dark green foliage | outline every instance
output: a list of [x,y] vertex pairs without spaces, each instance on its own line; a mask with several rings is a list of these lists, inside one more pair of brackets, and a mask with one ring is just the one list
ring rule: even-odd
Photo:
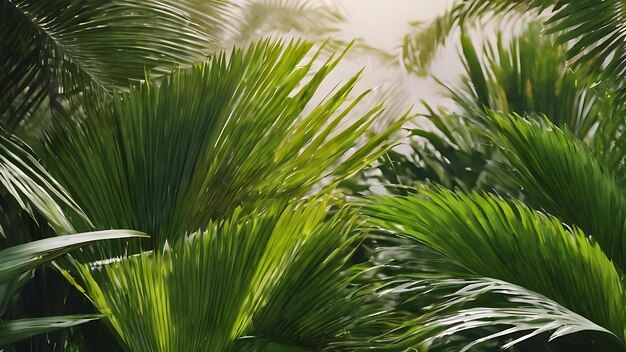
[[538,209],[542,209],[570,224],[578,226],[586,233],[593,236],[606,254],[622,271],[626,269],[626,263],[623,252],[625,248],[624,235],[624,220],[626,216],[626,200],[623,189],[610,170],[604,167],[593,155],[592,151],[570,133],[559,129],[547,121],[540,123],[529,121],[518,116],[504,116],[494,113],[491,118],[494,124],[498,126],[494,139],[502,148],[513,171],[508,175],[523,188],[527,203]]
[[[623,189],[626,178],[623,77],[626,70],[623,5],[620,1],[461,0],[423,32],[409,34],[404,40],[404,64],[411,72],[423,72],[433,52],[455,28],[462,28],[461,49],[466,72],[460,86],[446,85],[457,108],[450,112],[426,105],[432,128],[410,127],[409,152],[391,151],[393,136],[408,119],[401,116],[377,134],[371,129],[384,114],[395,115],[396,109],[362,109],[367,92],[354,94],[358,73],[319,101],[317,97],[323,81],[346,54],[330,54],[345,46],[335,37],[320,47],[298,41],[257,40],[259,30],[310,35],[316,41],[336,31],[343,18],[334,6],[308,1],[244,1],[241,8],[227,1],[64,0],[53,2],[0,0],[0,199],[2,246],[0,261],[0,342],[7,350],[128,351],[474,351],[626,351],[624,293],[626,201]],[[479,49],[463,32],[486,15],[498,18],[523,12],[548,16],[506,44],[503,35]],[[368,193],[375,182],[396,196],[373,196],[355,201],[361,210],[348,206],[354,199],[337,192],[338,185],[352,190],[352,195]],[[132,239],[140,234],[121,231],[53,237],[91,229],[131,228],[150,233],[151,241]],[[60,256],[89,240],[122,238]],[[358,53],[375,53],[386,63],[391,56],[356,42]],[[215,54],[219,48],[232,43],[251,45]],[[44,168],[18,135],[43,157]],[[35,266],[53,261],[31,280]],[[376,159],[379,164],[363,172]]]
[[[35,267],[49,262],[62,255],[93,241],[108,239],[115,239],[133,237],[142,237],[140,233],[132,231],[104,231],[62,236],[35,241],[10,247],[0,251],[0,316],[4,316],[15,293],[33,276]],[[55,330],[80,324],[99,318],[97,315],[71,315],[67,316],[48,317],[5,320],[0,328],[0,347],[36,335],[49,332]]]

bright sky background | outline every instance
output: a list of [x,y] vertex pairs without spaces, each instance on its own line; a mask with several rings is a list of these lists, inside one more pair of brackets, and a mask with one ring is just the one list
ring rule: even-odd
[[[370,45],[392,52],[398,52],[404,35],[409,29],[409,23],[415,21],[429,22],[451,5],[452,1],[446,0],[337,0],[344,12],[347,19],[344,29],[345,39],[356,38],[362,38]],[[432,105],[446,105],[446,101],[440,97],[441,90],[434,80],[427,78],[419,78],[412,75],[408,75],[401,69],[396,70],[379,66],[366,59],[360,60],[351,58],[350,62],[343,65],[340,69],[347,76],[365,65],[366,69],[361,84],[362,89],[378,86],[386,81],[404,85],[409,95],[407,106],[414,105],[416,111],[424,111],[420,107],[420,100],[426,100]],[[461,66],[456,49],[459,41],[451,40],[448,46],[439,53],[433,63],[432,72],[436,77],[446,82],[454,82],[461,73]]]
[[398,41],[406,32],[408,23],[415,21],[428,21],[445,11],[449,5],[449,1],[443,0],[387,0],[383,1],[377,0],[337,0],[348,18],[349,24],[346,29],[346,33],[366,39],[372,45],[386,49],[391,50],[397,47]]

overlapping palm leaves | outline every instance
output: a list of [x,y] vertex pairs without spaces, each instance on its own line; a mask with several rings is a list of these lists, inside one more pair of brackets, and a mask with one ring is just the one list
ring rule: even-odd
[[[212,36],[202,31],[202,27],[214,27],[224,14],[221,2],[208,2],[202,5],[183,2],[101,1],[71,1],[49,2],[8,0],[0,2],[0,108],[1,131],[2,207],[3,246],[10,246],[55,234],[65,234],[74,232],[71,221],[89,222],[77,205],[39,163],[29,147],[13,135],[29,141],[30,146],[39,150],[38,140],[44,129],[70,107],[70,100],[80,97],[108,95],[119,84],[128,85],[128,79],[142,79],[147,68],[157,73],[167,72],[178,65],[202,60],[216,48]],[[43,288],[50,284],[42,275],[47,270],[41,270],[35,279]],[[47,344],[53,348],[63,348],[64,343],[48,338]],[[39,306],[28,301],[32,296],[19,294],[26,307]],[[59,299],[50,290],[50,296],[35,298],[42,301]],[[47,314],[56,310],[42,303]],[[154,29],[160,26],[159,35],[154,36]],[[38,349],[34,342],[29,348]],[[54,325],[59,321],[49,320]],[[49,224],[54,231],[48,230]]]
[[[296,199],[309,193],[313,186],[330,187],[379,156],[390,144],[387,137],[399,128],[403,119],[354,150],[359,137],[374,122],[382,107],[378,106],[356,120],[348,121],[347,117],[367,91],[345,105],[358,76],[352,78],[303,116],[303,112],[322,81],[339,59],[332,58],[322,65],[310,80],[304,81],[317,55],[304,61],[312,45],[301,43],[282,44],[263,41],[249,47],[211,58],[207,63],[175,72],[159,85],[150,81],[116,97],[111,104],[86,104],[83,116],[74,118],[75,123],[62,134],[51,133],[47,143],[49,167],[80,204],[96,227],[131,227],[151,233],[156,247],[206,225],[209,220],[228,216],[239,204],[252,205],[260,199]],[[104,210],[102,204],[117,204]]]
[[[19,208],[14,210],[24,209],[32,216],[36,213],[41,214],[50,225],[60,234],[65,234],[73,232],[73,228],[68,217],[72,216],[76,218],[85,217],[82,212],[71,198],[37,161],[25,144],[10,134],[0,129],[0,183],[3,189],[0,195],[4,198],[9,197],[16,200]],[[9,229],[1,229],[2,237],[6,236]],[[5,214],[9,214],[13,210],[5,209]]]
[[[35,241],[11,247],[0,251],[0,315],[6,319],[12,317],[6,317],[7,309],[12,298],[15,294],[34,274],[34,268],[51,261],[62,255],[94,241],[110,239],[119,239],[131,237],[142,237],[140,233],[133,231],[102,231],[97,232],[69,235]],[[82,315],[75,315],[34,318],[27,318],[3,320],[0,330],[0,345],[6,345],[36,335],[67,327],[78,325],[99,318],[98,315]]]
[[[87,1],[65,0],[52,3],[27,0],[14,1],[4,0],[0,5],[0,46],[1,50],[0,67],[3,73],[0,77],[0,119],[7,130],[35,144],[44,128],[62,117],[62,112],[70,107],[68,100],[87,94],[97,96],[127,87],[129,81],[141,81],[148,70],[154,75],[163,74],[178,66],[201,62],[221,49],[261,38],[259,33],[276,24],[271,18],[282,15],[282,27],[271,27],[279,33],[288,33],[293,30],[305,33],[316,32],[315,40],[326,39],[342,19],[339,11],[331,5],[316,6],[306,1],[281,1],[249,2],[242,6],[228,0],[182,1],[139,1],[135,0],[105,1],[93,0]],[[240,20],[237,15],[242,15],[246,20]],[[321,16],[327,20],[322,25]]]
[[82,1],[66,0],[52,3],[35,1],[5,1],[0,2],[0,41],[2,56],[0,61],[3,74],[0,81],[2,99],[0,105],[0,116],[6,128],[25,137],[30,137],[41,130],[42,119],[50,119],[51,112],[67,109],[67,100],[79,94],[101,94],[112,91],[115,86],[126,86],[129,79],[143,79],[146,68],[156,73],[165,73],[178,65],[201,61],[217,49],[216,40],[204,28],[213,27],[223,19],[225,9],[222,1],[211,1],[201,5],[185,1]]
[[[462,41],[467,73],[465,87],[449,89],[460,110],[458,115],[434,114],[434,123],[444,135],[417,130],[418,134],[428,139],[443,162],[453,169],[467,166],[443,153],[450,148],[454,155],[477,151],[472,143],[460,144],[455,141],[475,141],[497,155],[499,179],[481,184],[434,182],[466,190],[422,187],[410,191],[418,195],[372,198],[365,202],[364,209],[374,227],[414,238],[423,246],[437,250],[443,258],[466,269],[464,273],[439,264],[436,280],[405,272],[387,288],[406,298],[407,308],[417,314],[405,336],[422,341],[424,348],[434,350],[478,348],[489,340],[502,348],[512,347],[523,350],[624,350],[623,238],[624,215],[622,172],[621,125],[619,101],[614,100],[611,85],[596,85],[602,74],[570,71],[566,64],[568,48],[553,45],[549,36],[540,37],[536,24],[520,38],[514,39],[508,51],[501,43],[485,50],[482,60],[466,37]],[[501,196],[469,192],[473,188],[498,190]],[[410,303],[424,301],[423,294],[431,298],[429,309]],[[515,186],[516,191],[503,187],[502,180]],[[411,263],[405,255],[395,265]],[[608,287],[591,281],[608,279]],[[418,273],[419,266],[412,265],[411,269]]]
[[[207,63],[181,69],[156,81],[147,74],[146,82],[127,85],[126,79],[143,79],[145,74],[116,76],[102,85],[122,87],[101,97],[88,92],[98,88],[71,81],[81,73],[69,66],[55,70],[75,76],[45,93],[20,89],[10,103],[33,116],[51,100],[67,120],[47,131],[44,160],[97,228],[128,227],[151,232],[153,243],[116,243],[78,254],[77,267],[64,273],[91,297],[127,350],[222,350],[245,351],[278,350],[436,350],[507,347],[523,350],[624,349],[623,273],[623,127],[611,110],[612,96],[591,85],[604,76],[572,74],[564,63],[578,47],[560,47],[544,56],[541,52],[552,43],[539,41],[536,28],[533,36],[521,37],[507,49],[499,42],[483,62],[466,38],[463,43],[470,84],[451,93],[463,111],[454,122],[433,112],[435,121],[448,140],[422,130],[413,131],[458,155],[482,146],[502,164],[500,192],[511,186],[534,210],[517,200],[478,193],[423,188],[413,196],[372,198],[364,203],[371,229],[396,232],[419,241],[400,248],[374,248],[375,266],[368,269],[351,264],[352,254],[364,233],[355,229],[356,215],[328,195],[338,183],[381,155],[391,145],[387,138],[398,129],[403,119],[361,146],[357,139],[381,113],[380,105],[355,121],[348,121],[363,95],[350,102],[356,76],[317,105],[311,105],[312,97],[338,59],[331,58],[310,76],[319,54],[303,43],[281,44],[265,41],[210,58]],[[35,160],[26,158],[34,173],[18,183],[6,178],[3,184],[26,207],[33,203],[38,210],[71,208],[79,215],[48,217],[56,227],[91,228],[72,202],[48,176],[41,180]],[[449,174],[467,159],[442,157],[430,165],[448,163],[430,180],[468,190],[491,185],[478,175]],[[525,2],[465,1],[466,16],[478,16],[488,10],[524,9]],[[620,73],[618,44],[578,57],[578,64],[607,59],[612,73]],[[561,2],[557,29],[589,41],[583,29],[572,30],[573,9],[590,10]],[[595,7],[611,19],[596,34],[613,41],[617,20],[610,1]],[[37,87],[40,71],[27,69],[30,75],[15,74],[22,87]],[[21,159],[4,158],[8,170],[18,170]],[[25,6],[37,11],[38,3],[10,2],[2,6]],[[169,64],[160,61],[154,74],[166,73]],[[441,23],[442,33],[458,22]],[[76,23],[97,24],[86,16]],[[547,344],[545,332],[558,340]],[[28,123],[13,122],[12,130]],[[24,84],[19,77],[36,77]],[[150,3],[123,2],[140,7]],[[530,4],[542,9],[542,1]],[[71,101],[59,97],[71,93]]]
[[344,209],[327,218],[328,198],[288,206],[279,202],[268,203],[247,214],[239,207],[229,219],[211,222],[206,229],[189,235],[171,247],[134,257],[93,270],[86,266],[82,270],[87,277],[86,288],[98,308],[105,313],[130,351],[203,351],[209,348],[217,351],[240,350],[258,345],[264,339],[287,346],[299,346],[317,350],[348,338],[350,325],[366,314],[378,313],[363,305],[356,286],[349,286],[354,272],[344,270],[361,235],[354,231],[355,216]]
[[[364,92],[348,102],[358,74],[304,113],[321,82],[341,57],[328,59],[311,76],[307,75],[319,55],[310,44],[296,42],[286,44],[264,41],[214,57],[206,63],[174,72],[157,84],[150,81],[104,102],[85,103],[80,115],[74,116],[64,136],[53,131],[46,143],[49,152],[46,159],[53,173],[65,184],[97,228],[130,227],[151,233],[153,245],[101,244],[94,253],[83,252],[82,259],[91,261],[123,255],[120,263],[104,264],[102,271],[81,270],[80,282],[130,350],[201,350],[209,344],[220,350],[228,347],[237,337],[252,334],[261,338],[274,337],[280,342],[319,348],[333,343],[350,345],[349,324],[363,318],[357,292],[350,289],[350,276],[341,276],[357,237],[349,236],[352,218],[338,215],[323,223],[328,207],[324,205],[301,205],[312,214],[281,205],[313,194],[314,187],[327,194],[342,180],[377,158],[391,146],[390,137],[405,122],[403,118],[365,143],[357,144],[360,136],[376,119],[383,107],[378,106],[359,118],[349,121],[350,112],[368,92]],[[319,227],[320,237],[308,239],[309,227]],[[197,308],[199,296],[206,297],[207,310]],[[199,313],[197,324],[188,319],[192,311]],[[293,214],[283,220],[274,213]],[[168,309],[181,310],[177,319]],[[134,257],[142,249],[154,252]],[[210,226],[206,233],[189,234]],[[287,311],[294,313],[292,321],[285,318]],[[382,306],[373,306],[374,313],[383,311]],[[145,308],[136,308],[139,301],[145,302]],[[198,330],[203,322],[212,327]],[[258,224],[254,218],[270,218]],[[207,275],[206,270],[215,270],[216,275]]]
[[[2,100],[3,122],[9,130],[35,142],[46,129],[46,147],[50,154],[47,161],[70,188],[72,193],[89,215],[89,221],[30,156],[22,161],[8,150],[21,147],[7,142],[8,165],[4,184],[26,209],[23,192],[49,218],[58,232],[68,232],[72,225],[78,228],[109,228],[124,223],[151,231],[156,248],[179,241],[185,234],[232,214],[238,204],[254,210],[258,203],[297,199],[311,192],[313,186],[331,190],[336,183],[379,156],[389,146],[388,137],[401,125],[401,121],[355,150],[357,140],[381,111],[380,105],[354,121],[347,121],[353,109],[366,94],[350,97],[356,76],[304,116],[302,112],[323,79],[339,60],[331,57],[314,75],[306,77],[317,56],[308,62],[302,61],[311,50],[308,44],[296,43],[287,48],[267,42],[211,58],[209,63],[168,76],[160,83],[151,79],[141,86],[128,85],[129,80],[137,84],[150,69],[150,76],[159,76],[176,65],[202,61],[215,47],[215,39],[204,30],[215,28],[225,4],[210,1],[211,11],[198,11],[204,5],[187,3],[117,1],[80,3],[69,1],[51,4],[24,1],[2,2],[4,36],[3,81],[8,90]],[[339,324],[345,321],[327,318],[303,327],[319,330],[318,334],[340,333],[339,325],[332,329],[324,324]],[[107,246],[106,257],[134,252],[136,248],[119,245]],[[342,291],[333,299],[297,310],[319,308],[329,312],[325,305],[346,293]],[[238,346],[276,345],[262,338]],[[327,343],[311,334],[309,343]],[[341,247],[355,243],[340,236]],[[260,330],[270,330],[273,324],[260,323]],[[62,207],[78,213],[65,217]],[[335,288],[347,287],[343,280],[333,284]],[[97,258],[85,251],[79,258]],[[28,171],[27,178],[12,162]],[[23,178],[23,183],[12,182],[16,175]],[[331,284],[320,274],[320,283]],[[150,24],[160,28],[157,36]],[[155,175],[164,182],[155,184]],[[60,205],[49,199],[60,198]]]
[[[2,252],[3,258],[9,259],[9,251],[18,249],[20,244],[39,239],[54,232],[60,235],[64,235],[75,232],[70,219],[82,219],[88,223],[84,214],[66,192],[37,161],[28,147],[20,140],[0,128],[0,183],[2,187],[0,194],[0,208],[2,213],[0,225],[1,246],[13,248]],[[27,304],[28,310],[35,305],[27,301],[29,294],[19,289],[32,278],[34,271],[27,267],[26,272],[3,279],[3,304],[4,328],[1,345],[64,327],[73,326],[94,319],[94,315],[86,316],[82,315],[61,317],[31,318],[24,318],[24,309],[19,308],[19,302]],[[32,242],[30,255],[45,259],[38,246],[47,242]],[[41,300],[41,306],[45,306],[56,297],[36,297]],[[15,258],[14,262],[1,264],[5,270],[10,265],[17,267],[21,259]],[[58,243],[66,243],[69,238],[81,239],[80,237],[70,236],[66,238],[52,239]],[[47,315],[61,313],[53,309],[49,309]],[[107,238],[106,234],[92,237],[97,239]],[[38,261],[27,260],[23,263],[39,264]],[[70,246],[63,249],[67,251],[77,247]],[[38,310],[35,316],[44,315]],[[19,318],[15,321],[9,320]]]
[[[556,44],[553,36],[543,34],[539,23],[531,23],[526,30],[506,44],[500,32],[493,43],[486,43],[479,51],[467,35],[462,36],[462,55],[465,71],[460,84],[443,84],[456,106],[451,112],[427,106],[429,110],[427,117],[433,126],[426,128],[416,128],[412,131],[415,136],[410,143],[412,154],[392,152],[380,160],[382,175],[377,181],[384,183],[410,185],[418,181],[427,180],[451,188],[458,187],[467,191],[474,189],[495,190],[513,194],[519,191],[501,172],[501,163],[505,161],[497,147],[483,133],[494,128],[489,119],[489,111],[514,112],[534,118],[543,115],[559,127],[565,127],[597,152],[597,156],[616,167],[621,165],[619,144],[622,126],[618,119],[619,113],[615,111],[615,99],[612,89],[597,87],[598,74],[575,72],[567,65],[566,46]],[[387,189],[393,192],[407,192],[401,188],[392,186]]]
[[[560,220],[531,209],[522,203],[493,196],[474,193],[467,194],[441,189],[432,190],[422,189],[417,196],[372,198],[364,208],[375,226],[414,237],[420,242],[441,252],[445,257],[467,269],[471,277],[455,277],[453,272],[450,280],[416,280],[402,288],[417,295],[423,294],[442,286],[451,285],[458,289],[452,294],[442,296],[438,307],[415,319],[415,332],[424,334],[428,339],[443,338],[450,334],[485,327],[503,326],[499,332],[485,335],[485,339],[513,335],[513,342],[501,342],[504,347],[541,333],[552,332],[553,338],[584,330],[611,332],[615,336],[607,339],[599,338],[599,350],[624,350],[623,283],[621,275],[622,269],[613,254],[614,248],[604,246],[575,226],[565,227]],[[581,211],[577,222],[593,223],[600,216]],[[558,154],[562,160],[577,160],[565,151]],[[488,281],[472,279],[471,275],[501,280],[506,282]],[[424,333],[424,317],[435,334]],[[588,339],[581,348],[590,348],[592,339]],[[498,293],[504,297],[488,297]],[[582,198],[576,201],[582,204],[586,200]],[[566,195],[569,190],[562,190],[562,196]],[[535,125],[537,131],[547,133]],[[533,168],[532,172],[539,174],[539,170]],[[529,333],[519,336],[520,331]],[[484,341],[480,338],[473,343]]]

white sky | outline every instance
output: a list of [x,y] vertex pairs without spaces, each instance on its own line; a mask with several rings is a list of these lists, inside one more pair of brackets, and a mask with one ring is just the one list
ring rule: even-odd
[[346,29],[346,33],[366,39],[370,44],[384,49],[391,50],[395,48],[406,31],[408,22],[419,21],[429,21],[445,11],[450,1],[439,0],[338,0],[338,2],[347,15],[349,24]]
[[[420,21],[428,22],[445,11],[453,2],[446,0],[336,0],[344,11],[347,18],[346,24],[343,29],[344,39],[362,38],[370,45],[389,51],[399,53],[403,36],[409,29],[409,22]],[[447,105],[447,101],[440,96],[441,89],[432,79],[415,77],[414,75],[407,75],[405,70],[382,67],[365,58],[361,60],[352,56],[348,62],[344,62],[340,68],[340,75],[347,77],[362,67],[366,67],[360,88],[364,89],[382,85],[389,81],[405,86],[408,93],[407,106],[414,105],[416,111],[424,111],[420,107],[420,100],[427,100],[432,106]],[[446,82],[454,82],[461,73],[461,66],[456,49],[458,40],[450,40],[449,44],[436,56],[431,71],[433,75]]]

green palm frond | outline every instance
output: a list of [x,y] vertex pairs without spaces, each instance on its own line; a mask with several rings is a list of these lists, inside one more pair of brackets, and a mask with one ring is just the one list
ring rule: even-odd
[[432,60],[440,48],[448,41],[449,37],[456,29],[467,29],[475,25],[485,18],[494,19],[500,19],[511,13],[517,14],[529,12],[533,15],[538,15],[539,11],[532,6],[534,2],[540,2],[544,0],[507,1],[503,0],[460,0],[455,3],[441,15],[429,22],[414,22],[410,24],[411,28],[403,38],[402,55],[404,65],[407,71],[421,75],[426,75]]
[[[494,196],[475,193],[465,194],[442,189],[432,190],[425,189],[417,196],[397,197],[374,197],[365,202],[364,212],[372,218],[371,225],[412,237],[441,253],[476,275],[503,281],[520,287],[501,286],[483,282],[473,287],[470,279],[465,288],[460,287],[455,295],[450,296],[448,306],[452,307],[456,295],[461,301],[472,302],[471,295],[493,290],[513,296],[505,300],[482,301],[473,309],[464,312],[462,303],[457,306],[458,311],[445,313],[445,306],[441,306],[441,315],[435,310],[434,315],[424,317],[444,330],[449,329],[443,335],[472,328],[473,324],[513,326],[511,329],[503,329],[501,335],[527,331],[528,337],[546,330],[556,331],[556,337],[583,329],[611,331],[624,349],[623,283],[620,272],[596,244],[577,228],[566,229],[559,220],[533,210],[519,202],[503,200]],[[526,315],[523,311],[515,312],[518,302],[529,307]],[[549,299],[540,304],[537,300],[538,294]]]
[[[75,232],[72,222],[77,221],[89,223],[86,216],[70,196],[35,159],[31,150],[21,140],[0,129],[0,248],[19,245],[27,242],[37,245],[37,251],[45,242],[28,242],[56,235],[64,235]],[[66,307],[64,300],[68,286],[51,268],[38,268],[36,277],[31,281],[32,273],[15,273],[14,278],[1,284],[0,293],[2,297],[2,313],[6,309],[7,315],[3,320],[2,344],[17,341],[32,336],[57,330],[62,327],[74,326],[93,319],[93,315],[82,315],[40,319],[31,317],[59,315],[77,311]],[[62,331],[35,337],[28,341],[22,341],[16,350],[27,348],[34,351],[46,346],[52,346],[63,342],[56,338],[63,336]],[[51,259],[44,253],[36,251],[31,258],[15,257],[11,263],[2,262],[0,272],[6,269],[23,270],[20,264],[33,263],[42,263]],[[51,239],[65,244],[69,238],[73,240],[81,237],[64,236]],[[12,259],[8,250],[2,253],[2,259]],[[25,283],[25,287],[17,292]],[[11,249],[23,248],[18,246]]]
[[436,18],[431,22],[427,24],[421,21],[411,22],[409,31],[404,35],[402,45],[402,61],[406,70],[411,73],[423,76],[427,75],[429,65],[438,49],[444,46],[449,36],[456,24],[452,13],[448,12]]
[[472,122],[462,114],[454,114],[443,111],[435,111],[427,106],[429,110],[428,119],[436,128],[432,131],[417,127],[412,130],[413,139],[410,143],[413,152],[407,156],[400,156],[390,160],[398,174],[398,180],[405,186],[427,181],[453,189],[457,187],[467,191],[478,189],[485,189],[503,191],[514,193],[515,189],[503,179],[498,177],[498,165],[493,161],[498,160],[498,152],[476,129]]
[[99,240],[110,239],[136,237],[148,237],[139,232],[128,230],[109,230],[83,233],[76,235],[68,235],[35,241],[7,248],[0,251],[2,255],[0,262],[0,283],[12,278],[37,266],[50,261],[61,255],[62,255],[88,243]]
[[378,292],[387,296],[396,296],[403,301],[400,309],[413,314],[397,318],[395,328],[389,333],[378,336],[375,341],[381,345],[380,351],[405,351],[414,349],[432,352],[460,351],[489,352],[504,349],[511,352],[530,351],[554,352],[599,350],[626,351],[626,345],[611,332],[544,296],[510,283],[489,278],[444,276],[446,272],[440,270],[438,279],[411,278],[412,273],[405,271],[403,276],[382,287]]
[[[503,174],[499,164],[505,159],[500,151],[483,132],[499,130],[491,123],[489,111],[512,112],[527,116],[544,116],[561,128],[566,128],[591,147],[604,164],[612,166],[621,164],[619,140],[622,119],[615,109],[612,94],[595,85],[600,77],[596,74],[571,71],[567,63],[566,46],[557,44],[553,36],[542,34],[540,25],[532,22],[526,30],[505,44],[502,33],[498,33],[494,42],[485,44],[480,49],[464,34],[461,39],[463,60],[465,71],[459,84],[442,84],[447,90],[447,95],[456,105],[454,114],[444,110],[436,111],[427,105],[429,121],[435,128],[417,128],[413,130],[414,138],[409,144],[413,151],[408,155],[390,152],[387,159],[381,161],[382,178],[378,181],[412,185],[417,182],[430,181],[450,188],[495,190],[513,195],[519,193],[518,187]],[[388,187],[393,192],[398,192],[398,188]]]
[[[15,294],[33,275],[33,269],[38,266],[49,262],[65,254],[92,242],[110,239],[119,239],[133,237],[145,237],[145,235],[134,231],[120,230],[104,231],[62,236],[35,241],[7,248],[0,251],[0,317],[4,316],[8,309],[11,299]],[[84,323],[100,317],[96,315],[72,315],[68,316],[37,318],[26,318],[14,320],[3,321],[0,327],[0,347],[36,335]]]
[[452,278],[451,279],[431,281],[419,280],[402,285],[399,289],[391,288],[388,292],[399,291],[404,296],[413,296],[407,302],[415,300],[423,304],[418,296],[427,296],[431,300],[418,317],[404,323],[406,335],[419,342],[419,346],[430,351],[492,351],[500,349],[515,351],[586,351],[592,349],[598,350],[625,351],[626,345],[615,334],[544,296],[519,286],[498,280],[485,278],[470,278],[466,279]]
[[361,233],[353,231],[356,218],[345,208],[329,215],[329,198],[323,198],[287,206],[281,202],[264,202],[262,207],[247,214],[239,207],[229,219],[211,222],[206,230],[194,233],[168,248],[121,259],[113,263],[96,266],[83,265],[79,270],[87,293],[131,351],[203,351],[209,346],[216,351],[245,351],[269,344],[275,347],[282,345],[285,350],[320,350],[337,342],[349,343],[351,325],[377,312],[363,303],[358,286],[349,284],[356,273],[347,266],[356,245],[362,237]]
[[[465,190],[474,188],[491,189],[509,193],[517,193],[514,186],[503,181],[508,179],[497,166],[503,159],[501,153],[482,133],[487,130],[497,131],[498,127],[491,124],[488,111],[513,112],[531,117],[543,115],[559,127],[568,129],[579,139],[585,141],[603,161],[608,161],[620,152],[612,150],[617,133],[609,131],[621,118],[619,113],[615,112],[611,94],[594,86],[598,76],[593,74],[584,75],[570,70],[567,64],[565,46],[556,44],[553,37],[541,34],[541,27],[532,22],[528,29],[510,41],[508,45],[503,44],[502,33],[498,33],[495,43],[485,45],[479,51],[466,35],[462,36],[463,59],[465,68],[462,84],[446,86],[449,96],[455,103],[459,111],[453,114],[429,110],[429,120],[437,127],[434,132],[417,128],[414,133],[428,141],[422,148],[413,143],[415,151],[413,165],[417,172],[407,172],[409,180],[426,178],[450,188],[459,187]],[[407,162],[399,162],[395,168],[402,170]]]
[[3,321],[0,331],[0,346],[5,346],[28,338],[33,336],[50,332],[60,329],[68,328],[87,323],[100,318],[100,315],[86,315],[70,315],[55,317],[31,318],[27,318],[7,321]]
[[174,1],[170,0],[150,1],[137,0],[87,1],[65,0],[46,2],[27,0],[1,0],[0,5],[0,85],[0,118],[9,131],[27,135],[31,133],[29,129],[51,109],[61,111],[67,108],[67,98],[80,94],[100,94],[109,92],[116,86],[127,87],[129,80],[143,80],[146,70],[159,74],[168,72],[176,66],[201,61],[216,49],[216,39],[205,29],[217,26],[227,14],[225,1],[209,1],[201,5],[191,1]]
[[623,271],[626,267],[626,260],[624,253],[624,220],[626,216],[626,198],[624,192],[615,176],[597,160],[591,150],[567,131],[562,130],[545,120],[540,123],[527,120],[515,115],[505,115],[494,113],[490,117],[497,128],[493,138],[495,143],[499,144],[512,168],[508,175],[521,185],[529,203],[539,209],[543,209],[567,223],[576,225],[596,240],[610,259]]
[[98,228],[135,228],[152,234],[156,248],[162,247],[167,239],[174,242],[186,232],[203,228],[210,220],[227,216],[240,204],[250,206],[260,199],[295,199],[310,193],[314,186],[331,187],[377,158],[393,144],[388,138],[400,128],[404,118],[356,148],[359,137],[374,123],[382,108],[381,104],[354,120],[349,114],[367,93],[351,97],[358,75],[340,86],[318,105],[303,113],[323,80],[341,57],[328,59],[310,79],[305,80],[317,54],[303,62],[311,52],[311,45],[298,42],[287,45],[262,40],[246,49],[216,56],[204,64],[175,72],[159,85],[150,81],[126,93],[117,95],[112,104],[87,104],[84,117],[62,134],[52,132],[48,145],[48,159],[51,170],[68,189]]
[[371,185],[383,185],[388,193],[405,195],[415,191],[413,185],[420,183],[434,183],[450,188],[457,187],[468,191],[474,189],[512,189],[504,179],[496,179],[495,176],[498,172],[498,166],[492,162],[497,151],[469,127],[461,116],[446,113],[440,114],[431,110],[428,121],[434,123],[438,130],[432,131],[419,128],[410,129],[411,137],[403,144],[407,150],[390,150],[371,167],[340,185],[352,194],[372,194]]
[[[3,188],[0,192],[2,197],[12,197],[17,201],[17,205],[33,216],[35,212],[43,216],[58,234],[65,234],[74,232],[71,223],[71,217],[75,220],[82,219],[86,220],[85,215],[67,193],[38,162],[25,144],[0,128],[0,183]],[[10,229],[3,229],[2,226],[11,225],[4,219],[0,225],[0,233],[3,237],[9,235]],[[5,209],[5,214],[8,214],[16,209]]]

